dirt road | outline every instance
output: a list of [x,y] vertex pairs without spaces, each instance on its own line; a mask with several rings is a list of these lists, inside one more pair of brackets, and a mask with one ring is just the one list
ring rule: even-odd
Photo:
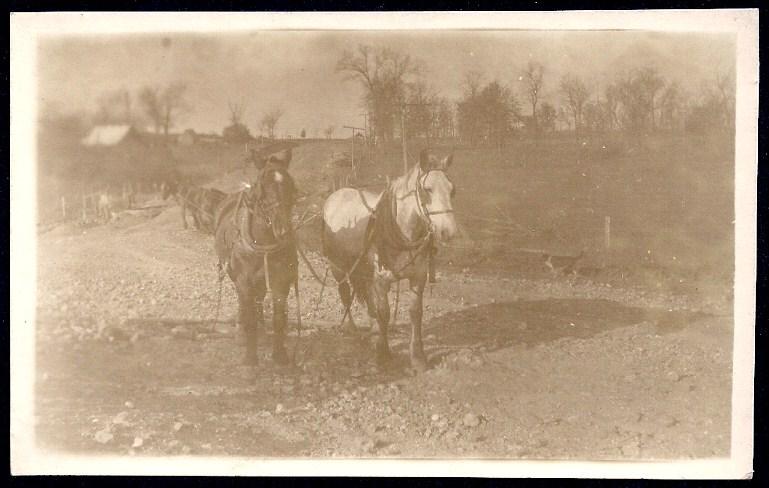
[[[218,324],[213,323],[217,297],[216,274],[211,238],[180,227],[177,208],[170,208],[151,219],[135,219],[86,230],[64,226],[40,236],[35,421],[40,446],[58,450],[134,454],[230,454],[260,456],[382,457],[491,456],[498,458],[659,459],[729,455],[732,321],[728,307],[704,306],[692,298],[547,278],[525,279],[483,276],[444,267],[438,282],[426,296],[426,349],[432,368],[416,377],[407,368],[408,330],[404,305],[391,339],[396,363],[383,372],[375,367],[370,334],[343,335],[332,327],[342,314],[335,290],[328,290],[318,304],[319,285],[302,269],[302,296],[305,327],[297,349],[296,368],[276,368],[266,356],[256,372],[240,365],[243,348],[233,322],[237,305],[231,284],[225,282]],[[287,341],[290,354],[296,347],[294,330]],[[356,309],[359,325],[368,323]]]

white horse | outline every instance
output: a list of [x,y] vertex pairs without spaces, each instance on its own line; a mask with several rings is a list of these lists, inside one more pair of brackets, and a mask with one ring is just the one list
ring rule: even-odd
[[[339,285],[339,291],[345,310],[349,310],[354,295],[367,305],[368,313],[378,324],[377,360],[381,365],[390,358],[387,331],[390,315],[388,295],[392,283],[404,279],[408,279],[411,298],[409,313],[412,327],[410,355],[412,367],[421,371],[428,367],[422,341],[423,292],[438,241],[448,241],[458,232],[452,205],[454,186],[446,174],[453,160],[451,155],[441,159],[422,150],[419,162],[406,175],[394,180],[381,195],[348,187],[335,191],[326,201],[323,208],[323,250],[331,264],[331,270]],[[350,317],[349,325],[354,325]]]

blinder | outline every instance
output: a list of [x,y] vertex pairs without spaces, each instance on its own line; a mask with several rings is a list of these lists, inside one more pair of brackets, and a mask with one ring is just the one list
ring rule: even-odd
[[[260,174],[255,184],[251,184],[251,190],[245,194],[245,199],[249,213],[253,213],[254,209],[257,209],[267,225],[275,231],[274,224],[275,210],[282,204],[280,196],[269,202],[265,201],[267,193],[265,189],[265,183],[271,174],[277,172],[276,168],[272,168],[268,165],[260,170]],[[291,181],[289,177],[288,181]]]
[[[424,187],[424,183],[430,172],[437,171],[441,172],[450,180],[444,169],[433,168],[418,175],[415,195],[420,209],[428,224],[432,225],[430,217],[432,215],[437,215],[455,212],[452,207],[440,210],[429,210],[427,206],[430,202],[431,198],[429,192]],[[455,193],[455,188],[452,182],[452,187],[451,196],[453,197]]]

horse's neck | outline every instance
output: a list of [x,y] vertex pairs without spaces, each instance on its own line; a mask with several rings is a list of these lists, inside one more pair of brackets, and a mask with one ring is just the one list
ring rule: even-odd
[[424,230],[415,196],[418,174],[416,165],[406,175],[399,178],[393,183],[394,193],[396,203],[395,214],[395,220],[402,234],[410,240],[414,240],[421,237]]

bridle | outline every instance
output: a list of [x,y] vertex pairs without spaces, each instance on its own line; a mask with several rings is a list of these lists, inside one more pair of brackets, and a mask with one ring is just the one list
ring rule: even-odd
[[419,209],[421,219],[427,224],[429,233],[434,232],[434,224],[431,218],[432,215],[437,215],[454,213],[453,208],[447,208],[439,210],[429,210],[425,201],[424,195],[428,193],[424,187],[424,183],[431,172],[440,172],[444,174],[447,179],[451,183],[445,170],[434,168],[425,172],[419,171],[416,180],[416,188],[413,192]]
[[[243,223],[245,228],[244,229],[249,247],[256,249],[272,250],[274,246],[281,247],[287,242],[291,240],[291,225],[288,226],[288,232],[279,237],[275,220],[275,210],[281,206],[282,202],[279,198],[267,203],[263,198],[264,190],[264,181],[267,171],[264,169],[257,182],[258,190],[256,195],[251,195],[252,191],[242,191],[238,207],[244,206],[246,210]],[[271,230],[276,243],[272,245],[266,245],[258,243],[253,237],[251,230],[251,219],[255,211],[263,220]]]

